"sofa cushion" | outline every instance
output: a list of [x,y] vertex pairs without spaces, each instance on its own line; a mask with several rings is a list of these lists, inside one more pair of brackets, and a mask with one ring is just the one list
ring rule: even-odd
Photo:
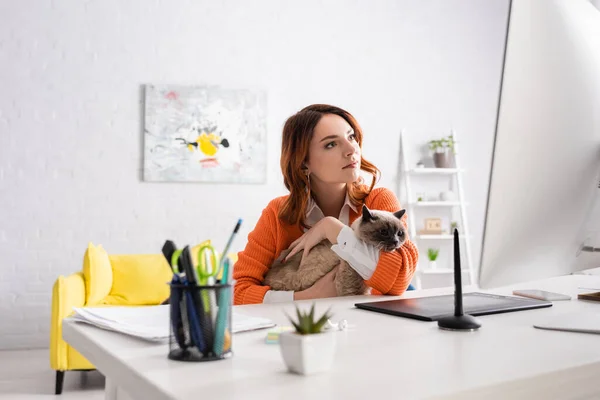
[[113,271],[108,255],[101,245],[95,246],[91,241],[84,255],[83,272],[85,280],[86,296],[86,305],[95,305],[99,303],[108,295],[111,290],[113,279]]
[[162,254],[144,254],[140,255],[109,255],[110,262],[112,266],[113,276],[113,283],[109,294],[102,302],[103,304],[118,305],[154,305],[159,304],[167,298],[170,293],[170,289],[168,285],[172,278],[172,272],[167,262]]

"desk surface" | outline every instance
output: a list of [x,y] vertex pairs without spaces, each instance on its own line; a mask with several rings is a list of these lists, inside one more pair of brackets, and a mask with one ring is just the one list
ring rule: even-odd
[[[425,322],[355,309],[354,302],[394,298],[369,296],[317,300],[317,311],[322,312],[331,304],[335,321],[345,319],[354,327],[344,332],[338,332],[336,356],[332,370],[323,374],[305,377],[287,373],[278,346],[264,344],[266,330],[236,334],[233,338],[233,358],[205,363],[184,363],[167,359],[168,346],[153,344],[72,321],[63,323],[63,337],[97,367],[107,378],[133,396],[145,399],[198,399],[200,394],[205,398],[284,398],[288,399],[389,397],[396,398],[562,398],[599,398],[600,390],[597,380],[600,375],[600,335],[540,330],[531,325],[541,319],[572,312],[600,312],[600,303],[576,300],[577,294],[590,291],[579,287],[600,288],[600,276],[570,275],[488,292],[511,295],[513,288],[533,288],[571,294],[574,299],[555,303],[549,308],[478,317],[484,326],[473,334],[439,330],[436,322]],[[289,325],[283,311],[293,312],[293,303],[235,306],[235,312],[270,318],[279,324]],[[404,298],[453,293],[453,289],[430,289],[405,293]]]

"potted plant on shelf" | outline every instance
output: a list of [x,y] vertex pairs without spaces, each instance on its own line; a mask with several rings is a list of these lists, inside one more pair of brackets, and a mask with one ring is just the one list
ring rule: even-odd
[[429,248],[428,249],[427,253],[428,255],[430,269],[436,269],[437,265],[436,264],[436,260],[439,254],[439,249]]
[[309,312],[303,312],[296,306],[297,321],[288,316],[295,329],[294,331],[281,333],[279,340],[282,357],[289,371],[298,374],[307,375],[329,370],[333,363],[335,348],[335,333],[324,329],[327,322],[331,317],[328,310],[320,318],[315,318],[315,305],[313,304]]
[[454,149],[455,144],[454,140],[453,135],[449,135],[438,140],[433,140],[429,141],[429,147],[433,152],[433,156],[434,164],[436,168],[451,168],[451,154],[454,154],[455,150]]

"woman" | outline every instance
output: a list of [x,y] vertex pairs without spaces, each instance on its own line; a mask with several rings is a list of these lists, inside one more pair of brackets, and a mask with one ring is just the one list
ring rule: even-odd
[[[392,191],[384,188],[373,189],[380,172],[374,165],[361,157],[362,131],[353,116],[344,110],[334,106],[317,104],[306,107],[288,119],[283,129],[282,150],[280,162],[286,188],[290,191],[289,195],[273,199],[264,210],[254,230],[249,234],[246,248],[240,253],[233,274],[235,280],[234,299],[235,304],[288,301],[336,296],[334,281],[336,268],[305,290],[296,292],[274,291],[262,284],[265,275],[275,259],[285,249],[292,248],[288,258],[301,250],[305,256],[311,248],[324,239],[328,239],[333,245],[332,249],[365,279],[373,294],[400,295],[405,291],[413,276],[418,258],[418,252],[414,244],[408,239],[396,252],[383,252],[359,240],[349,226],[361,213],[363,203],[369,208],[394,212],[402,209]],[[364,185],[359,174],[360,169],[369,173],[373,178],[370,186]],[[406,214],[402,220],[406,226]]]

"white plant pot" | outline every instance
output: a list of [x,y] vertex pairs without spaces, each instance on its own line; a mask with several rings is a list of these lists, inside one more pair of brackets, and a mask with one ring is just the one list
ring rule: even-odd
[[282,357],[289,371],[297,374],[308,375],[329,370],[333,363],[335,351],[336,340],[336,336],[335,332],[326,332],[317,334],[301,335],[294,332],[285,332],[280,334],[279,340]]
[[433,270],[435,270],[437,267],[436,261],[429,261],[429,268]]

